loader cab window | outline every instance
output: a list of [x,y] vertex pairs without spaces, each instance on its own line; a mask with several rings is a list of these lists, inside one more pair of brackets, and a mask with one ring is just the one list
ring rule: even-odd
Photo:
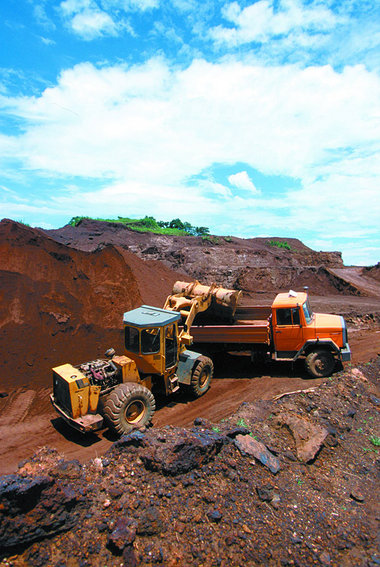
[[297,307],[295,308],[281,308],[277,309],[277,325],[295,325],[300,326],[300,319],[299,308]]
[[142,354],[147,354],[158,353],[160,350],[160,334],[161,328],[148,328],[141,331],[141,350]]
[[125,346],[126,350],[135,353],[139,353],[139,331],[136,327],[125,326]]
[[165,332],[165,367],[168,368],[172,367],[177,361],[177,338],[176,325],[173,324],[166,327]]

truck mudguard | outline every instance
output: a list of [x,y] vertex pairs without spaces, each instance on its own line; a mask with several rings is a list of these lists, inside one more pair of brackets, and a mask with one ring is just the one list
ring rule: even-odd
[[335,353],[338,354],[341,352],[339,347],[335,343],[332,339],[308,339],[305,343],[301,349],[297,353],[292,360],[297,360],[300,356],[305,355],[307,351],[311,351],[316,348],[320,347]]

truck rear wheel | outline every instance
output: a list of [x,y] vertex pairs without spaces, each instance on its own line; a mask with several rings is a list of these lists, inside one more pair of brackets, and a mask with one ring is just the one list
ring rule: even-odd
[[213,363],[211,359],[205,356],[200,356],[196,361],[193,369],[191,381],[190,386],[193,393],[195,397],[200,397],[209,389],[214,370]]
[[125,383],[118,386],[113,390],[107,398],[104,404],[104,416],[111,429],[118,434],[122,435],[128,433],[134,429],[145,426],[151,419],[155,410],[155,399],[151,392],[145,387],[138,384],[130,383]]
[[314,351],[308,354],[305,360],[305,365],[307,370],[310,375],[317,378],[322,377],[330,376],[334,370],[335,364],[335,360],[331,352],[324,350],[317,350],[319,351]]

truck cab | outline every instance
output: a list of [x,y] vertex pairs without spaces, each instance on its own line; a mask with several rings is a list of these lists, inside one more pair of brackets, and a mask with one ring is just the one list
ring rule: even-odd
[[307,292],[295,292],[291,290],[287,293],[281,293],[277,295],[272,305],[272,339],[275,358],[279,360],[296,360],[301,356],[306,356],[306,368],[313,376],[324,376],[330,374],[334,367],[336,358],[342,361],[349,361],[351,357],[350,349],[348,344],[346,323],[342,316],[326,314],[314,313],[309,301]]

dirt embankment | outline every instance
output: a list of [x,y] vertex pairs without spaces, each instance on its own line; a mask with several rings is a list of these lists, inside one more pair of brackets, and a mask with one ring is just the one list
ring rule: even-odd
[[3,355],[0,371],[0,388],[25,384],[47,385],[50,381],[50,368],[64,362],[92,359],[103,355],[105,349],[111,346],[121,349],[122,313],[146,302],[161,306],[178,275],[157,262],[145,262],[126,250],[109,245],[93,252],[77,250],[58,243],[39,231],[5,219],[0,224],[0,349]]

